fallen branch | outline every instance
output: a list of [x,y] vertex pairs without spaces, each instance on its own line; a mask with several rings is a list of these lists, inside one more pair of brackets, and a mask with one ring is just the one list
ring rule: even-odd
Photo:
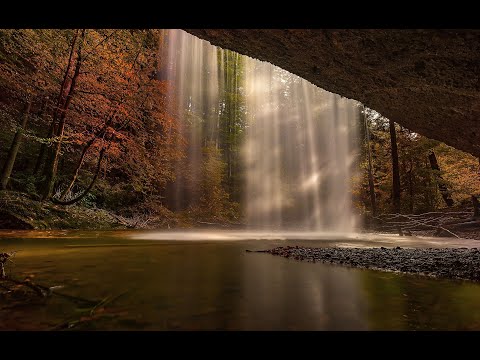
[[[92,306],[98,304],[98,301],[86,299],[81,297],[75,296],[57,292],[52,289],[56,286],[49,287],[33,283],[29,280],[18,280],[8,276],[1,280],[8,282],[18,285],[25,286],[31,289],[38,295],[43,298],[48,297],[52,295],[56,295],[67,299],[76,302],[81,303]],[[0,288],[1,287],[7,290],[11,290],[7,286],[0,284]]]
[[39,286],[35,284],[28,280],[21,281],[19,280],[14,279],[10,277],[4,277],[3,280],[11,282],[17,285],[20,285],[25,286],[33,290],[39,296],[44,298],[49,296],[50,294]]
[[[404,236],[404,232],[408,232],[416,230],[436,230],[435,234],[439,234],[440,230],[457,238],[461,238],[460,237],[444,225],[447,223],[452,222],[456,223],[460,220],[462,224],[471,219],[471,213],[467,212],[451,212],[447,213],[435,212],[430,213],[420,214],[416,215],[412,214],[388,214],[380,215],[374,218],[381,223],[380,228],[385,231],[391,231],[398,232],[400,236]],[[456,217],[464,218],[455,220],[452,219]],[[464,216],[468,216],[467,220]]]
[[457,229],[473,228],[478,227],[480,230],[480,221],[476,220],[477,221],[469,221],[460,223],[452,224],[451,225],[452,228]]
[[216,223],[201,221],[197,221],[197,223],[207,225],[212,225],[225,227],[226,225],[224,224]]
[[0,279],[4,279],[7,277],[5,271],[5,264],[9,261],[11,261],[11,259],[15,254],[18,251],[14,251],[10,253],[0,253]]
[[70,329],[78,325],[96,320],[102,317],[107,316],[111,316],[115,313],[105,313],[105,307],[131,291],[132,290],[128,290],[114,297],[108,296],[100,301],[95,302],[88,308],[78,309],[79,313],[79,317],[72,317],[68,320],[50,329],[56,331],[54,330]]

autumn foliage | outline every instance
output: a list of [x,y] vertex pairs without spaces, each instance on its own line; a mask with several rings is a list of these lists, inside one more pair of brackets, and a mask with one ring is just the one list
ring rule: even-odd
[[[191,119],[172,110],[181,107],[172,96],[176,86],[168,75],[164,32],[159,30],[97,29],[2,29],[0,33],[0,158],[1,184],[3,189],[20,191],[37,200],[50,201],[63,205],[77,204],[82,206],[102,208],[126,217],[145,216],[175,217],[174,212],[187,216],[191,222],[205,221],[224,222],[241,220],[239,203],[243,200],[243,175],[241,149],[247,127],[244,84],[245,63],[241,56],[228,50],[218,50],[218,56],[225,80],[218,89],[219,99],[213,104],[205,102],[203,118],[196,121],[204,127],[202,136],[195,149],[187,140],[196,128],[185,126],[180,118]],[[421,213],[448,207],[442,199],[441,189],[446,189],[455,207],[468,206],[471,196],[480,192],[479,159],[433,140],[428,139],[399,126],[371,110],[365,108],[360,119],[359,171],[351,183],[358,213],[371,214],[374,200],[377,214],[392,212]],[[433,169],[429,160],[434,152],[440,170]],[[208,122],[209,111],[219,118]]]
[[[148,197],[160,197],[160,192],[167,182],[173,179],[172,163],[182,155],[175,114],[166,113],[166,94],[170,83],[158,78],[160,30],[56,30],[41,29],[37,30],[0,30],[0,101],[2,120],[1,156],[5,156],[26,102],[32,102],[32,109],[20,152],[7,188],[25,191],[48,200],[69,202],[82,195],[95,178],[96,182],[84,199],[97,206],[127,209]],[[54,149],[59,145],[58,168],[54,171],[53,190],[50,194],[45,189],[51,160],[55,158]],[[64,130],[60,129],[62,116],[64,116]]]
[[[437,141],[429,139],[396,124],[395,128],[399,162],[400,192],[400,212],[406,214],[418,214],[438,210],[452,210],[443,199],[439,186],[448,189],[449,195],[453,201],[453,208],[471,207],[471,196],[480,194],[480,174],[479,159]],[[393,198],[391,143],[389,128],[389,121],[370,109],[366,109],[363,117],[364,121],[361,125],[362,131],[360,165],[360,172],[355,180],[354,193],[357,207],[361,213],[372,213],[372,208],[369,196],[368,167],[368,147],[370,147],[372,158],[372,171],[376,204],[379,214],[395,212]],[[433,153],[438,161],[439,170],[433,170],[428,156]],[[365,131],[367,125],[370,138],[368,143]]]

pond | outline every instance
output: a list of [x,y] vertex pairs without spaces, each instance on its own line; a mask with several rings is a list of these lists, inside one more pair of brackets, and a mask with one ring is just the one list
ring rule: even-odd
[[266,234],[239,232],[209,231],[159,233],[150,231],[1,231],[0,236],[0,251],[18,250],[12,263],[6,271],[20,280],[28,276],[36,283],[48,286],[62,286],[54,290],[59,293],[103,303],[96,309],[63,296],[54,295],[45,300],[13,305],[2,299],[0,303],[0,330],[41,330],[67,328],[74,330],[459,330],[480,330],[480,284],[466,281],[456,281],[393,273],[356,269],[318,263],[306,263],[262,253],[251,253],[247,251],[290,245],[327,246],[391,246],[420,247],[459,246],[474,247],[476,241],[406,238],[376,235],[350,235],[338,236],[307,233]]

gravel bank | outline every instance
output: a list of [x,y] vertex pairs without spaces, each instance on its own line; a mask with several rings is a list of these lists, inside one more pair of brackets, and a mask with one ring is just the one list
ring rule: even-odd
[[423,249],[403,248],[398,247],[392,248],[323,248],[291,247],[279,247],[269,250],[257,251],[302,261],[328,263],[360,268],[388,271],[393,271],[445,278],[464,279],[476,281],[480,281],[480,250],[476,248],[471,249],[463,248],[427,248]]

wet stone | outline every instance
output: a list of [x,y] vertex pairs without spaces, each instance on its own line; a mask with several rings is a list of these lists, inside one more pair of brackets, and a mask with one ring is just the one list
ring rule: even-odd
[[300,261],[319,262],[342,265],[351,267],[374,268],[379,270],[403,272],[407,273],[422,274],[438,277],[463,279],[479,281],[480,277],[480,251],[476,248],[471,249],[465,248],[443,248],[439,249],[435,248],[418,249],[397,247],[393,248],[387,248],[383,247],[377,248],[309,248],[296,246],[294,247],[280,247],[265,251],[271,254]]

